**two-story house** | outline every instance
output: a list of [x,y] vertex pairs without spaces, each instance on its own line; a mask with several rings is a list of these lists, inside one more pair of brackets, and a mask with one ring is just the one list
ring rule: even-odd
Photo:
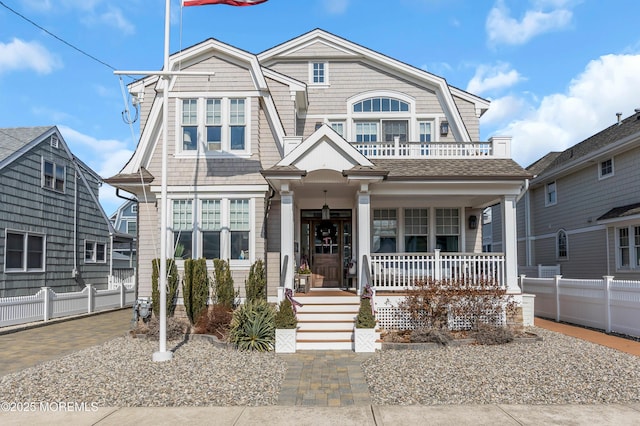
[[[106,180],[138,198],[140,295],[149,295],[152,259],[165,255],[186,258],[229,259],[236,287],[242,287],[251,264],[258,259],[266,260],[269,299],[281,298],[283,288],[293,288],[296,264],[308,263],[313,273],[312,289],[346,287],[348,271],[355,272],[349,282],[360,292],[367,281],[379,289],[403,289],[419,276],[475,274],[495,277],[514,294],[520,293],[517,284],[515,205],[531,175],[510,158],[510,139],[503,136],[480,142],[479,119],[489,106],[489,101],[447,84],[445,79],[317,28],[256,55],[211,38],[170,56],[171,78],[149,75],[128,86],[140,106],[141,139],[133,156],[118,175]],[[503,206],[504,250],[490,257],[482,253],[481,221],[483,209],[497,203]],[[167,229],[160,229],[162,142],[165,127],[167,134]],[[160,232],[166,232],[170,243],[166,253],[159,253]],[[162,105],[165,85],[169,101]],[[170,117],[163,123],[164,107]]]
[[112,266],[111,250],[115,242],[131,240],[129,236],[115,231],[99,203],[98,194],[102,179],[85,164],[72,154],[57,127],[43,127],[13,128],[0,128],[0,297],[33,295],[46,286],[59,293],[83,290],[86,284],[93,284],[96,289],[106,289],[111,276]]
[[560,265],[560,273],[567,278],[597,279],[605,275],[612,275],[620,279],[640,279],[640,108],[632,115],[621,121],[621,113],[611,126],[561,152],[551,152],[527,168],[534,176],[529,189],[518,205],[518,244],[519,264],[525,272],[535,265]]

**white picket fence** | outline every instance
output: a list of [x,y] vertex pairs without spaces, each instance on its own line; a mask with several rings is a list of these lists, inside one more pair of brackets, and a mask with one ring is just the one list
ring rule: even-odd
[[521,275],[520,284],[524,293],[535,294],[535,315],[538,316],[590,327],[632,336],[640,336],[640,281],[618,280],[611,276],[591,280],[565,279],[558,275],[552,278],[531,278]]
[[81,292],[57,293],[48,287],[42,287],[36,295],[0,298],[0,327],[39,321],[47,321],[54,318],[83,314],[124,307],[133,306],[135,299],[135,284],[116,284],[113,289],[103,290],[96,290],[90,283]]

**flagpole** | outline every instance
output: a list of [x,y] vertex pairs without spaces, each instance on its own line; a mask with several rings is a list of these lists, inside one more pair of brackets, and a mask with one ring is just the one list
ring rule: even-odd
[[[167,215],[168,210],[167,189],[167,163],[168,127],[169,75],[161,75],[163,91],[162,142],[161,183],[160,229],[161,233],[160,244],[160,269],[159,273],[160,279],[160,304],[159,327],[159,351],[155,352],[152,357],[153,361],[158,362],[171,360],[173,353],[166,350],[166,326],[167,302],[166,298],[167,286]],[[165,0],[165,29],[164,52],[164,63],[163,70],[166,74],[169,70],[170,32],[170,0]]]

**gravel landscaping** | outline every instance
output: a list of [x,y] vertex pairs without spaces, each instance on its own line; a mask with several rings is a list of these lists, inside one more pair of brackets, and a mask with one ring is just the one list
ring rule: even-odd
[[[567,336],[537,328],[534,332],[543,338],[541,342],[492,346],[475,346],[443,347],[422,351],[378,351],[365,361],[363,367],[374,404],[406,405],[411,404],[584,404],[640,402],[640,358]],[[252,353],[217,347],[206,341],[168,342],[168,348],[179,345],[171,362],[153,362],[150,355],[159,348],[157,341],[121,337],[100,345],[0,378],[0,401],[72,401],[96,403],[100,406],[213,406],[236,405],[248,406],[277,404],[278,395],[287,367],[284,358],[274,353]]]

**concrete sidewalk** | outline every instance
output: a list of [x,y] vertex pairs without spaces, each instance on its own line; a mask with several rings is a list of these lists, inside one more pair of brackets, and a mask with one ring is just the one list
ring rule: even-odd
[[39,424],[56,425],[110,425],[207,424],[240,426],[245,425],[328,425],[332,426],[363,425],[493,425],[613,425],[620,426],[640,424],[640,404],[624,405],[598,405],[542,406],[520,405],[404,406],[306,407],[287,407],[277,406],[255,407],[186,407],[164,408],[100,408],[93,412],[50,412],[0,413],[0,424],[7,425]]

